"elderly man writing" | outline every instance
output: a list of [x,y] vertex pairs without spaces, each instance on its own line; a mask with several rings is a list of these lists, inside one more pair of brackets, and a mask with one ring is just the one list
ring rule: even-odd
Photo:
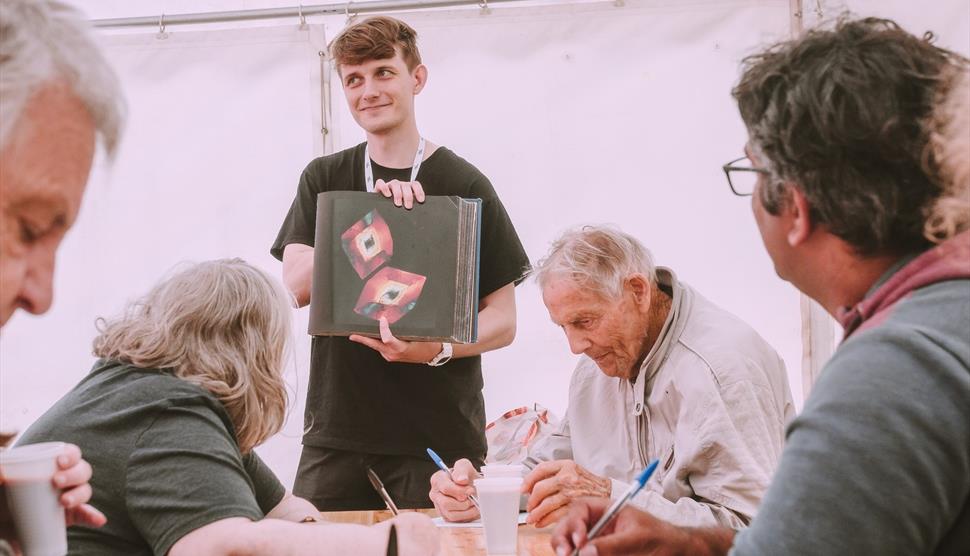
[[[778,355],[755,331],[678,280],[672,270],[654,266],[649,253],[635,238],[609,227],[587,227],[561,236],[533,271],[552,321],[563,329],[572,352],[582,355],[570,383],[568,412],[559,432],[536,447],[525,463],[533,468],[524,481],[530,523],[545,527],[563,515],[568,502],[580,496],[621,497],[636,474],[654,458],[661,464],[647,488],[633,502],[678,524],[744,526],[751,520],[772,475],[782,447],[784,425],[794,412],[784,366]],[[445,518],[460,521],[478,516],[466,498],[471,490],[466,480],[476,472],[466,460],[456,462],[456,485],[442,471],[432,478],[431,499]]]

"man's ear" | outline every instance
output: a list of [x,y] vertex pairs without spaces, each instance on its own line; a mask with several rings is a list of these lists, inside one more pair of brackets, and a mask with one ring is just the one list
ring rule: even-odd
[[792,224],[787,236],[787,240],[790,246],[794,247],[806,241],[813,231],[814,225],[811,214],[809,202],[803,192],[795,185],[789,185],[790,197],[786,210],[791,211]]
[[624,288],[632,294],[635,302],[639,305],[649,305],[651,296],[651,285],[649,279],[641,273],[635,273],[624,279]]
[[420,64],[411,72],[415,81],[415,85],[413,93],[416,95],[420,93],[423,89],[428,79],[428,72],[427,68],[424,64]]

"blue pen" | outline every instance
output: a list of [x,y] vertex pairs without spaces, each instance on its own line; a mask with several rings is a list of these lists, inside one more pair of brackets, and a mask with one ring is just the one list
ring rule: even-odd
[[[643,488],[645,484],[657,467],[659,460],[653,460],[637,478],[635,482],[623,497],[614,502],[593,527],[587,536],[587,543],[595,538],[599,533],[615,516],[624,505]],[[571,556],[578,556],[579,551],[579,547],[576,547]]]
[[[427,448],[427,452],[430,457],[439,468],[446,473],[454,482],[454,478],[449,469],[437,453],[430,448]],[[469,495],[469,498],[477,508],[481,511],[481,508],[476,497],[473,495]]]

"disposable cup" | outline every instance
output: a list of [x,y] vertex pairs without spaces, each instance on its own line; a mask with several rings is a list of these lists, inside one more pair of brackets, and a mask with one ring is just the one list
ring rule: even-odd
[[10,448],[0,451],[0,471],[7,494],[7,500],[24,556],[64,556],[67,552],[65,511],[59,502],[60,491],[53,485],[52,478],[57,469],[56,458],[63,452],[65,444],[61,442],[47,442]]
[[486,546],[486,552],[490,555],[513,555],[517,553],[517,536],[520,493],[522,482],[522,477],[484,477],[474,481],[480,506]]
[[487,464],[481,467],[482,474],[487,478],[514,477],[523,477],[524,466],[519,464],[514,465],[502,464]]

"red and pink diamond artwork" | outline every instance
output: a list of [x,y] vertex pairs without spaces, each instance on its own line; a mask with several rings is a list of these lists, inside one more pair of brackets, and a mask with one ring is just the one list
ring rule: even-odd
[[393,324],[414,308],[423,288],[426,280],[425,276],[390,267],[384,267],[367,281],[353,311],[363,316],[376,320],[384,316],[389,324]]
[[376,210],[372,210],[344,232],[341,236],[342,247],[350,262],[357,273],[362,279],[388,261],[393,254],[393,239],[389,228],[386,222]]

